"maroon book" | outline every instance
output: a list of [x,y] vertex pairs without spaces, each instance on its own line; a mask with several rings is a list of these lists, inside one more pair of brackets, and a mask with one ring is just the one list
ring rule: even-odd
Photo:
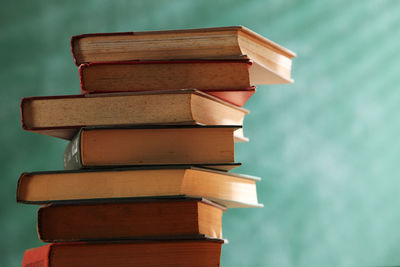
[[166,198],[159,197],[151,199],[138,199],[127,201],[121,200],[109,203],[100,201],[88,203],[63,204],[42,206],[38,211],[37,227],[39,238],[44,242],[66,242],[112,240],[143,240],[166,239],[194,239],[202,237],[222,238],[222,214],[226,208],[203,198],[184,197]]

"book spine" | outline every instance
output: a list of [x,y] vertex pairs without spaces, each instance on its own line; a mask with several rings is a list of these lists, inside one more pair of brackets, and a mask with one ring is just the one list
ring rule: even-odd
[[75,43],[79,38],[79,36],[72,36],[70,40],[70,48],[73,60],[75,65],[78,66],[79,66],[77,56],[76,58],[75,47]]
[[88,67],[89,64],[83,64],[79,65],[79,70],[78,68],[79,73],[79,77],[81,90],[82,94],[86,94],[90,93],[86,90],[86,87],[84,81],[84,69]]
[[81,159],[81,141],[80,143],[81,137],[81,131],[79,131],[76,135],[69,143],[66,147],[64,153],[64,169],[67,170],[75,170],[83,168],[83,165]]

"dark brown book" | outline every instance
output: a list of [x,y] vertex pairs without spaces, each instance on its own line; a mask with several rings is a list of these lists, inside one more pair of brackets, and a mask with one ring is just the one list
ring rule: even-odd
[[72,205],[52,205],[41,207],[38,212],[38,232],[40,240],[47,242],[59,242],[113,240],[158,239],[192,239],[204,237],[222,238],[222,213],[227,209],[205,199],[187,198],[167,199],[169,198],[141,201],[109,203],[82,204]]
[[131,62],[109,63],[100,63],[82,64],[79,69],[80,73],[81,90],[83,94],[132,91],[167,90],[176,89],[195,88],[237,106],[242,107],[250,98],[255,92],[255,85],[250,85],[257,82],[252,71],[250,61],[190,61],[161,61],[157,62],[149,61],[144,62],[140,61]]
[[154,267],[158,266],[207,267],[213,267],[220,266],[221,247],[225,240],[205,238],[195,240],[176,240],[154,241],[128,242],[88,243],[53,243],[25,251],[22,263],[22,267],[83,267],[91,266],[112,267]]
[[67,146],[64,153],[64,168],[70,170],[84,168],[90,168],[102,166],[152,165],[177,165],[188,164],[204,166],[213,166],[217,169],[221,169],[226,170],[227,167],[235,167],[234,162],[234,133],[236,129],[241,127],[230,126],[155,126],[153,127],[82,128],[76,136]]
[[199,60],[195,61],[140,61],[101,63],[82,64],[79,69],[81,88],[84,93],[95,93],[122,92],[150,90],[171,90],[193,88],[203,91],[211,90],[216,91],[233,90],[245,90],[254,85],[260,84],[261,78],[259,73],[255,73],[250,61],[246,60],[228,61],[204,61]]
[[[120,94],[96,94],[61,96],[37,97],[23,98],[21,102],[21,109],[22,125],[25,130],[71,140],[81,127],[92,126],[153,125],[243,125],[244,117],[249,111],[197,90],[177,90],[173,91],[162,91],[140,92]],[[235,131],[235,136],[240,140],[246,139],[241,131]]]
[[128,61],[138,60],[142,61],[157,60],[176,60],[219,59],[228,60],[249,59],[255,62],[254,70],[262,77],[261,84],[289,83],[293,81],[290,76],[292,60],[296,55],[292,52],[252,31],[242,26],[178,30],[116,33],[86,34],[73,36],[71,42],[73,57],[77,66],[84,63],[103,62]]
[[99,169],[91,170],[67,171],[56,171],[23,173],[18,181],[17,194],[17,202],[32,204],[59,203],[80,203],[84,201],[118,201],[130,199],[154,197],[168,197],[185,196],[206,198],[227,207],[257,207],[262,206],[257,202],[256,183],[260,178],[256,177],[187,166],[180,166],[165,167],[153,166],[144,168]]

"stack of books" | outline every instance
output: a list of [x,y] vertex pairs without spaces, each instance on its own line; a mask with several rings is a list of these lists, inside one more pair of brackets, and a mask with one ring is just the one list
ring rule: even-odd
[[78,95],[23,98],[21,103],[22,125],[25,130],[70,140],[64,152],[64,170],[23,173],[18,181],[17,202],[42,205],[38,211],[37,227],[40,240],[49,244],[25,251],[22,265],[26,267],[43,266],[220,266],[221,245],[225,242],[222,235],[222,214],[227,208],[263,206],[257,201],[256,184],[259,178],[227,172],[240,165],[234,159],[234,143],[248,141],[242,130],[244,117],[249,112],[242,107],[255,91],[255,85],[264,84],[290,83],[291,61],[294,53],[245,28],[240,26],[217,28],[150,32],[91,34],[74,36],[71,41],[73,57],[79,69],[82,94]]

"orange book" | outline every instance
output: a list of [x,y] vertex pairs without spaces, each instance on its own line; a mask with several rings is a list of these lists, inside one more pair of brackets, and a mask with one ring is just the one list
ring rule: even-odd
[[144,127],[82,128],[77,135],[67,146],[64,153],[64,169],[70,169],[91,168],[100,166],[105,167],[136,165],[182,165],[187,164],[212,167],[225,170],[236,167],[234,160],[234,133],[238,127],[234,126],[156,126],[152,127]]
[[220,239],[201,238],[193,240],[176,240],[129,242],[110,242],[106,243],[102,242],[90,243],[53,243],[25,251],[22,263],[22,267],[83,267],[91,266],[114,267],[145,267],[166,266],[209,267],[219,266],[220,262],[221,248],[224,241]]

